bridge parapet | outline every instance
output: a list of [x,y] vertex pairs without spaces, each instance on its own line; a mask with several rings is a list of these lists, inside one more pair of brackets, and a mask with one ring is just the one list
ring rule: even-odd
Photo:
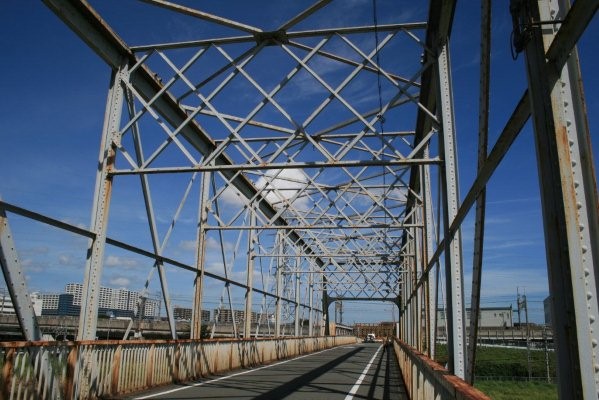
[[482,392],[470,385],[460,378],[454,375],[450,374],[448,370],[415,349],[395,337],[393,344],[407,392],[410,399],[457,399],[480,400],[490,400],[490,398]]
[[219,373],[239,368],[252,367],[344,344],[356,343],[356,338],[352,336],[306,337],[271,339],[230,340],[169,340],[42,342],[0,342],[0,364],[2,371],[0,378],[0,398],[23,399],[75,399],[100,398],[120,395],[176,382],[192,381],[203,376]]

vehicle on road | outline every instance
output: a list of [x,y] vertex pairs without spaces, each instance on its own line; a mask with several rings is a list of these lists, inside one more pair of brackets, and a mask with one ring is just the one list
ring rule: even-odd
[[374,343],[375,341],[375,334],[373,333],[368,333],[364,340],[364,343]]

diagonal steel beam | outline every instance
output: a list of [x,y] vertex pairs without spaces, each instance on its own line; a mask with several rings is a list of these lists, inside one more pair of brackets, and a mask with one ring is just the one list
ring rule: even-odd
[[258,28],[225,18],[208,13],[167,1],[159,0],[138,0],[146,3],[197,18],[215,23],[221,25],[240,30],[254,34],[262,32],[262,30]]

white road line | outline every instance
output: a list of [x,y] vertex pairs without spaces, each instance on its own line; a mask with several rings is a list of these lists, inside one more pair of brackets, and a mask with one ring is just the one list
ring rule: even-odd
[[133,398],[136,400],[148,399],[163,395],[172,393],[183,390],[201,386],[216,382],[238,376],[250,373],[256,371],[273,367],[310,356],[320,354],[327,351],[340,348],[344,348],[347,346],[339,346],[327,349],[317,352],[308,354],[291,359],[272,364],[257,368],[240,372],[235,374],[225,376],[211,380],[207,381],[200,382],[187,386],[150,394],[149,395]]
[[381,349],[384,348],[382,344],[377,350],[366,366],[362,373],[356,382],[347,395],[344,400],[352,400],[354,395],[355,395],[359,388],[367,373]]

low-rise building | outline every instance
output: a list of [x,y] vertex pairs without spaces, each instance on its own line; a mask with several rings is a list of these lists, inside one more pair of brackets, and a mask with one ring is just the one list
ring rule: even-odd
[[[513,310],[511,305],[508,307],[481,307],[479,317],[479,322],[478,324],[480,328],[509,328],[513,327]],[[437,328],[445,328],[446,324],[446,311],[442,309],[437,309]],[[470,308],[466,308],[466,319],[465,323],[467,327],[470,325],[470,318],[471,312]]]

